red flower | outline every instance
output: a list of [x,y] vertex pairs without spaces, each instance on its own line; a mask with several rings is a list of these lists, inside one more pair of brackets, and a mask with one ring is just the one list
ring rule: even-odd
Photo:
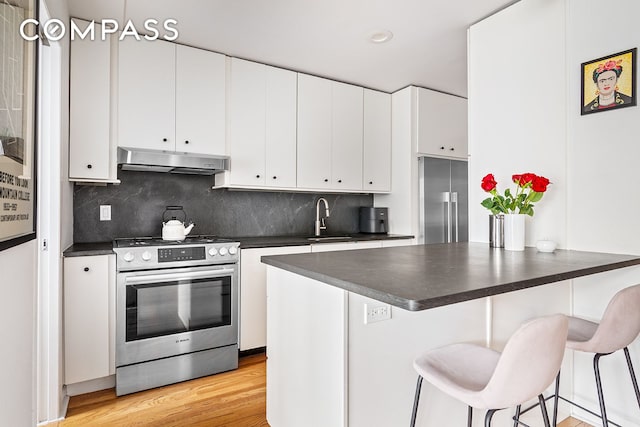
[[531,173],[524,173],[526,174],[518,175],[513,175],[512,178],[513,182],[518,184],[520,187],[524,187],[527,184],[531,182],[537,177],[535,174]]
[[616,70],[622,67],[618,64],[622,61],[616,61],[610,60],[603,64],[599,64],[599,66],[596,73],[600,74],[604,72],[605,71]]
[[494,189],[496,188],[497,184],[497,182],[496,182],[493,174],[488,174],[482,179],[481,186],[481,187],[484,191],[489,192]]
[[542,193],[546,191],[548,186],[550,182],[549,179],[546,178],[542,176],[535,176],[535,177],[532,182],[532,190],[536,192]]

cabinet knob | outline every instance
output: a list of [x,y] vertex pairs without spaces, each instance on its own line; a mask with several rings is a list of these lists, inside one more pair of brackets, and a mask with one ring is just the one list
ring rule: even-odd
[[169,140],[167,138],[163,138],[163,142],[167,142]]
[[342,180],[340,179],[336,182],[341,183],[342,183]]
[[324,179],[324,182],[328,182],[329,180],[328,179]]
[[255,176],[257,177],[255,178],[258,178],[259,180],[260,176],[259,174]]
[[441,146],[440,149],[443,150],[446,148],[443,146]]
[[273,176],[274,181],[276,178],[277,180],[277,176]]
[[454,151],[456,149],[452,147],[451,146],[450,151]]
[[189,141],[187,140],[186,139],[185,144],[189,144]]
[[84,267],[84,271],[87,272],[89,272],[90,268],[89,270],[89,267]]
[[88,169],[92,169],[92,164],[88,164],[87,167]]
[[372,185],[373,183],[373,181],[369,181],[369,184]]

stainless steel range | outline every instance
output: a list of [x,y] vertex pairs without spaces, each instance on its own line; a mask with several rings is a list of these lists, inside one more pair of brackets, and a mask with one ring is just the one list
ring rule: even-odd
[[116,394],[121,395],[238,368],[238,279],[237,268],[239,243],[206,236],[196,236],[177,242],[157,238],[117,239],[114,243],[117,272],[116,305]]

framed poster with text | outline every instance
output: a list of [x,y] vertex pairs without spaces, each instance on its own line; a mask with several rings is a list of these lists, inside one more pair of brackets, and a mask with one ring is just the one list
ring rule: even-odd
[[22,38],[19,31],[20,25],[25,19],[36,18],[36,0],[26,0],[7,2],[0,0],[0,19],[4,27],[3,35],[0,39],[0,64],[4,64],[0,79],[0,167],[0,251],[35,238],[35,227],[36,201],[35,196],[36,182],[36,147],[35,134],[37,41],[27,41]]

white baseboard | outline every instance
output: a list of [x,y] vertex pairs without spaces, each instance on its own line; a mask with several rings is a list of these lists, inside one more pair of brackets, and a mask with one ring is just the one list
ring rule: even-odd
[[108,389],[115,387],[115,375],[111,375],[106,377],[96,379],[78,383],[70,384],[66,385],[66,391],[67,396],[74,396],[93,392]]

